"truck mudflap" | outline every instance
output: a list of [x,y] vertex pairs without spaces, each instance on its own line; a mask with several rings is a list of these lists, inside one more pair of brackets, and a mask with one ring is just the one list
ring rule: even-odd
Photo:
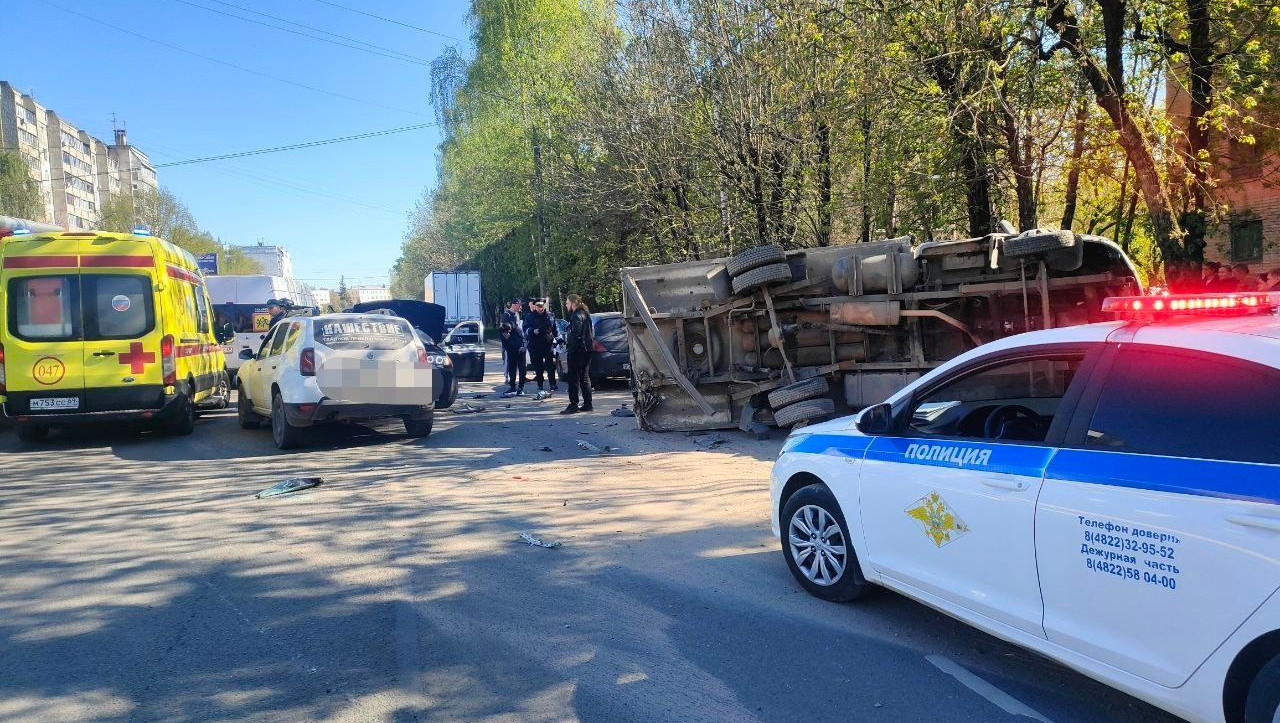
[[[1132,264],[1115,243],[1096,237],[1038,230],[1025,236],[999,233],[979,238],[914,245],[911,238],[790,251],[780,263],[774,251],[620,271],[639,426],[652,431],[685,431],[775,424],[774,411],[809,400],[785,394],[774,397],[780,409],[770,408],[768,392],[816,376],[826,376],[836,413],[851,412],[879,401],[928,370],[982,343],[1024,331],[1105,320],[1100,308],[1103,297],[1139,286]],[[770,273],[765,283],[737,281],[761,267],[762,260],[788,268],[791,274]],[[801,416],[798,409],[781,415],[786,421]],[[827,409],[827,404],[811,404],[805,410]]]

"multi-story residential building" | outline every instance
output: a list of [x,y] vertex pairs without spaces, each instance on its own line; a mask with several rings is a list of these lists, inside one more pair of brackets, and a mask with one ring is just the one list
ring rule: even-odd
[[31,168],[31,177],[38,184],[45,206],[43,217],[34,219],[71,229],[88,229],[97,224],[103,207],[115,194],[158,189],[157,173],[146,154],[129,144],[124,129],[115,130],[115,144],[108,145],[79,128],[4,81],[0,81],[0,149],[15,151],[21,154]]
[[258,263],[261,268],[261,273],[269,275],[293,278],[293,270],[291,258],[288,249],[282,246],[268,245],[261,243],[254,245],[237,246],[235,248]]
[[349,292],[352,299],[355,303],[361,303],[390,300],[392,297],[389,287],[385,286],[354,286],[349,288]]

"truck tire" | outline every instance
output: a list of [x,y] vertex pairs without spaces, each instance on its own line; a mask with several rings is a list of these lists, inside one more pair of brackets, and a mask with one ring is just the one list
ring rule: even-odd
[[1003,250],[1005,255],[1011,258],[1019,258],[1072,247],[1077,241],[1074,234],[1070,231],[1056,231],[1045,229],[1035,229],[1011,238],[1006,238],[1003,242]]
[[768,397],[769,406],[773,409],[779,409],[788,405],[807,399],[824,396],[829,392],[829,385],[825,376],[819,376],[793,383],[769,392]]
[[833,414],[835,410],[834,401],[828,398],[818,398],[805,400],[774,410],[773,414],[775,423],[778,427],[790,427],[799,422],[813,420]]
[[758,287],[791,281],[792,276],[790,268],[786,263],[775,263],[752,269],[732,279],[732,289],[735,294],[742,294]]
[[753,269],[770,264],[785,263],[786,257],[784,249],[780,246],[771,244],[748,249],[733,256],[726,264],[726,270],[731,277],[735,277]]

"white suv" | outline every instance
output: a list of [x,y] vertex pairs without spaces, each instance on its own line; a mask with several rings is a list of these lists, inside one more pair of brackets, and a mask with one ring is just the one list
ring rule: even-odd
[[268,333],[257,352],[242,350],[238,381],[238,413],[241,429],[256,428],[264,416],[270,418],[274,441],[281,450],[297,446],[304,441],[305,429],[320,422],[400,417],[410,437],[425,437],[431,433],[433,418],[432,364],[424,347],[408,323],[399,317],[379,314],[334,314],[311,317],[292,317],[281,321]]

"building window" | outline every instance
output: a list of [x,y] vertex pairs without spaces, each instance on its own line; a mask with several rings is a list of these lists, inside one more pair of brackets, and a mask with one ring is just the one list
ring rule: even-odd
[[1237,220],[1230,224],[1231,261],[1238,262],[1261,261],[1263,254],[1263,227],[1261,219]]
[[36,115],[34,111],[30,109],[23,108],[23,115],[28,123],[35,124],[36,122]]

